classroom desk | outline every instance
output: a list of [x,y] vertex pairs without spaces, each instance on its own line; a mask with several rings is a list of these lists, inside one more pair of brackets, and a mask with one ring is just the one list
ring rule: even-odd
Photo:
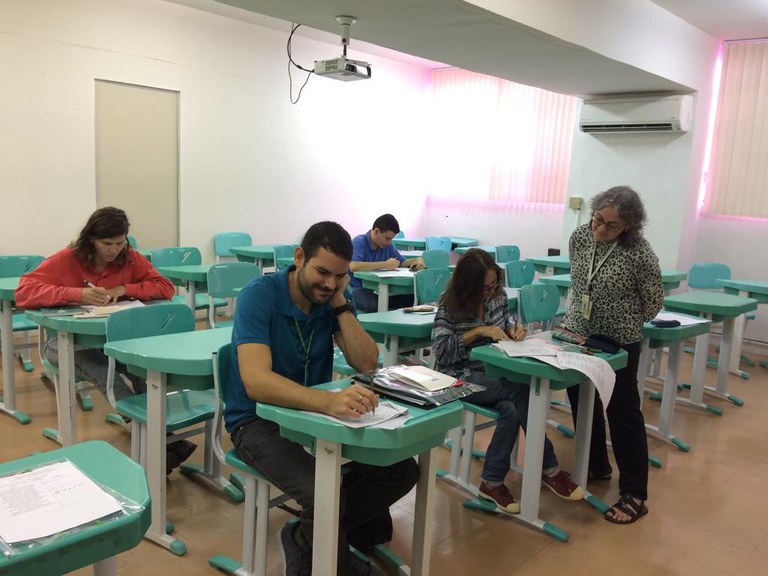
[[538,282],[545,284],[555,285],[559,290],[561,298],[567,299],[571,284],[571,279],[570,272],[566,274],[559,274],[539,277]]
[[55,315],[58,309],[53,309],[26,310],[26,316],[35,323],[57,333],[59,369],[57,398],[58,420],[58,430],[48,428],[43,430],[43,435],[67,447],[77,442],[76,399],[76,382],[74,353],[76,349],[102,348],[106,340],[106,318],[77,319],[71,315]]
[[644,395],[644,382],[649,366],[653,350],[669,347],[669,356],[664,381],[661,407],[658,426],[645,423],[646,430],[654,436],[673,444],[680,450],[686,452],[690,450],[690,445],[671,433],[673,423],[674,407],[676,402],[711,411],[717,414],[723,413],[718,409],[705,404],[698,404],[684,398],[677,398],[677,388],[679,380],[681,354],[683,342],[689,338],[700,337],[709,333],[712,324],[709,320],[679,327],[660,328],[645,322],[643,329],[643,340],[637,376],[638,382],[638,391],[642,402]]
[[526,259],[534,263],[535,269],[538,273],[548,275],[569,273],[570,269],[570,264],[569,257],[565,256],[548,256],[546,257],[538,257],[528,258]]
[[383,360],[383,366],[390,366],[398,364],[398,352],[407,351],[431,346],[431,332],[435,314],[411,313],[406,313],[401,310],[390,311],[364,314],[359,314],[357,318],[359,323],[376,342],[384,345]]
[[423,237],[414,237],[410,238],[394,238],[392,242],[397,249],[410,250],[420,250],[422,251],[426,249],[426,239]]
[[258,264],[263,272],[265,267],[270,267],[274,266],[274,244],[256,245],[230,248],[230,252],[236,256],[238,261],[252,262]]
[[187,292],[186,299],[187,304],[194,313],[196,309],[196,292],[199,291],[203,292],[207,290],[207,273],[212,264],[201,264],[199,265],[188,265],[164,266],[157,269],[161,274],[171,280],[180,280],[185,282]]
[[402,268],[402,275],[392,276],[379,276],[376,271],[361,271],[354,273],[355,277],[361,280],[363,287],[378,293],[378,312],[386,312],[389,308],[389,296],[399,294],[414,294],[414,274]]
[[[562,541],[567,541],[568,535],[564,530],[539,518],[539,509],[545,429],[550,401],[550,390],[558,390],[589,381],[583,374],[574,370],[562,370],[531,358],[520,357],[510,358],[502,351],[487,345],[472,349],[471,357],[484,362],[488,376],[500,378],[506,377],[519,382],[521,374],[530,378],[530,397],[522,487],[520,502],[521,510],[519,514],[508,516],[514,520],[519,520]],[[576,439],[573,480],[585,489],[585,500],[602,512],[607,511],[607,506],[586,490],[594,394],[594,386],[580,386],[579,393],[579,409],[576,428]],[[621,350],[615,355],[600,354],[616,371],[627,365],[627,351]]]
[[[313,553],[313,573],[325,576],[336,575],[340,492],[340,465],[347,459],[373,465],[388,465],[417,455],[420,468],[416,491],[410,574],[414,576],[427,575],[429,571],[436,462],[435,449],[442,444],[446,432],[460,425],[462,414],[460,402],[451,403],[428,410],[407,406],[412,416],[405,424],[394,430],[367,428],[352,429],[318,416],[292,409],[260,403],[256,406],[258,415],[279,424],[282,436],[311,448],[316,457],[315,488],[315,526],[323,528],[314,530]],[[339,388],[345,381],[336,381],[321,385],[328,388]]]
[[[737,295],[750,298],[757,300],[759,304],[764,304],[768,303],[768,282],[737,280],[719,280],[719,283],[723,285],[723,289],[725,294]],[[736,335],[730,358],[730,371],[739,375],[745,374],[739,368],[741,356],[742,341],[744,333],[746,322],[745,316],[741,315],[736,318],[734,330]],[[768,367],[768,362],[762,361],[760,366]]]
[[706,392],[728,400],[738,406],[743,405],[743,401],[727,392],[730,358],[734,340],[734,325],[736,317],[756,309],[758,304],[758,300],[728,294],[700,291],[691,291],[664,297],[664,309],[671,311],[703,316],[715,322],[723,321],[723,334],[721,342],[716,384],[714,388],[703,385],[706,367],[709,341],[708,334],[700,336],[696,342],[690,399],[693,403],[702,404],[703,394]]
[[490,254],[495,258],[496,252],[496,247],[489,245],[473,245],[471,246],[460,246],[456,247],[454,251],[460,254],[463,254],[470,250],[470,249],[475,248],[481,249]]
[[138,545],[147,529],[150,517],[150,500],[145,476],[142,468],[116,449],[102,441],[90,441],[8,462],[0,463],[0,476],[20,471],[66,458],[94,481],[142,507],[131,512],[113,519],[92,524],[78,532],[62,535],[47,544],[21,551],[10,557],[0,553],[0,575],[27,576],[68,573],[93,563],[95,576],[115,576],[117,572],[117,555]]
[[13,312],[14,294],[19,282],[19,277],[13,278],[0,278],[0,346],[2,350],[3,383],[2,394],[0,398],[0,412],[8,414],[22,424],[28,424],[31,420],[27,414],[16,409],[15,378],[15,348],[13,328]]
[[[196,379],[203,385],[212,385],[213,372],[212,353],[231,340],[231,327],[226,327],[128,340],[108,342],[104,347],[105,354],[127,365],[147,370],[147,475],[150,493],[153,502],[151,523],[146,537],[166,548],[176,555],[186,554],[186,545],[182,540],[166,535],[166,453],[164,440],[166,435],[166,385],[176,379],[188,383]],[[212,455],[206,455],[206,469],[209,469],[209,456],[216,460]]]

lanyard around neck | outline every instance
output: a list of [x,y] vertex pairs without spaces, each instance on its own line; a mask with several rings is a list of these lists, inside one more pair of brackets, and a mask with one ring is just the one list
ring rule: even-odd
[[311,357],[310,356],[310,351],[315,330],[315,326],[314,323],[309,337],[309,341],[307,343],[305,340],[298,322],[294,316],[294,322],[300,342],[305,354],[304,375],[304,381],[303,383],[306,387],[308,376]]
[[587,282],[587,291],[591,293],[591,285],[593,280],[600,268],[605,262],[617,246],[617,242],[614,242],[600,261],[595,267],[596,250],[597,242],[595,242],[593,246],[592,255],[591,259]]

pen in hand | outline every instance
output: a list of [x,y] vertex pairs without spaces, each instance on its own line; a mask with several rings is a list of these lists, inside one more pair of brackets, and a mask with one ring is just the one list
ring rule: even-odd
[[[367,376],[357,375],[353,377],[354,382],[363,387],[369,390],[375,394],[375,390],[371,381]],[[372,403],[371,409],[371,413],[375,416],[375,407]]]
[[[91,288],[99,288],[92,283],[86,280],[85,280],[83,281],[85,285]],[[105,305],[108,304],[111,299],[111,295],[107,294],[106,297]]]

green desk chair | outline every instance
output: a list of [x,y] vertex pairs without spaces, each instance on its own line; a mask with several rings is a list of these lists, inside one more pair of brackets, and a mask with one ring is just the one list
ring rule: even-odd
[[279,271],[280,270],[287,266],[279,262],[279,259],[293,258],[294,253],[296,248],[299,244],[290,244],[286,245],[274,245],[274,255],[275,269]]
[[437,302],[440,296],[445,290],[450,279],[452,272],[451,268],[430,268],[419,271],[414,274],[414,305],[421,304],[428,304]]
[[221,262],[222,258],[234,259],[234,255],[230,252],[230,248],[237,247],[248,246],[252,245],[252,238],[248,233],[242,232],[222,232],[214,235],[214,249],[217,263]]
[[136,249],[138,249],[138,244],[134,235],[128,235],[127,238],[128,244],[131,248]]
[[532,284],[535,276],[535,267],[533,263],[527,260],[513,260],[505,263],[506,286],[513,288],[521,288],[526,285]]
[[[204,463],[202,467],[192,464],[182,464],[181,470],[186,473],[195,473],[208,479],[224,490],[233,501],[242,501],[242,492],[221,478],[218,460],[214,459],[213,444],[214,431],[213,424],[216,401],[215,393],[207,380],[196,381],[193,377],[179,377],[179,381],[169,379],[166,414],[166,445],[200,433],[205,433]],[[116,312],[108,317],[106,327],[107,342],[191,331],[195,329],[194,314],[186,304],[159,303],[140,307],[130,308]],[[131,420],[131,458],[146,468],[147,442],[147,393],[137,394],[117,401],[114,396],[114,380],[116,376],[115,359],[109,357],[107,397],[110,403],[120,416]],[[187,429],[198,424],[203,424],[195,428]]]
[[403,230],[401,229],[395,236],[394,238],[404,238],[405,236],[405,234]]
[[225,391],[229,383],[231,360],[231,344],[226,344],[213,354],[213,363],[214,385],[216,396],[215,416],[213,425],[214,437],[213,447],[219,461],[237,470],[244,476],[244,480],[233,473],[230,478],[233,483],[240,485],[245,495],[242,563],[223,555],[216,555],[209,558],[209,564],[220,571],[238,576],[267,576],[267,566],[268,511],[271,506],[282,506],[289,498],[283,495],[270,500],[271,484],[259,472],[248,465],[241,459],[234,448],[225,452],[221,443]]
[[[196,265],[202,264],[202,257],[198,248],[194,247],[171,247],[167,248],[155,249],[151,251],[151,262],[155,268],[167,266]],[[203,293],[195,293],[195,310],[207,310],[209,307],[209,299],[207,294]],[[182,294],[178,294],[172,298],[172,302],[177,303],[186,303],[186,297]],[[215,300],[215,308],[227,306],[228,302],[223,299],[219,298]],[[185,282],[180,280],[171,280],[177,286],[185,286]]]
[[[38,255],[0,255],[0,278],[11,278],[19,277],[33,270],[44,260],[44,256]],[[34,368],[29,354],[29,350],[32,346],[29,341],[29,332],[37,330],[38,326],[26,318],[23,312],[19,312],[12,315],[12,331],[20,333],[23,338],[23,343],[18,348],[17,354],[25,372],[31,372]]]
[[[731,279],[731,270],[729,266],[723,263],[709,262],[703,263],[696,263],[689,269],[688,276],[688,284],[691,289],[698,290],[714,290],[721,291],[722,287],[717,280],[727,280]],[[755,366],[755,361],[743,354],[742,353],[739,360],[750,366]],[[710,356],[707,360],[707,366],[717,369],[718,359]],[[746,314],[745,318],[747,322],[755,318],[754,311]],[[690,353],[694,352],[692,348],[686,346],[685,351]],[[743,378],[748,379],[749,375],[745,372],[742,372]]]
[[514,245],[500,245],[496,247],[496,260],[498,264],[505,264],[512,261],[516,261],[520,260],[520,250],[518,246]]
[[227,262],[213,265],[207,272],[207,283],[209,299],[209,325],[213,328],[233,325],[233,321],[216,322],[216,299],[234,299],[237,295],[239,289],[243,287],[252,279],[261,275],[261,270],[259,266],[253,263],[241,262]]
[[422,258],[427,269],[428,268],[448,268],[450,264],[450,253],[444,250],[436,250],[427,250],[422,253]]
[[452,245],[450,237],[446,236],[427,236],[425,239],[426,250],[443,250],[449,252],[451,251]]

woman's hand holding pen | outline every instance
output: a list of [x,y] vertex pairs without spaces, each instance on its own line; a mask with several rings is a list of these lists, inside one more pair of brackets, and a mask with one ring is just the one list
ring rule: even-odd
[[527,329],[521,324],[516,323],[510,330],[510,335],[511,339],[515,341],[519,341],[524,340],[527,334]]
[[82,304],[96,306],[103,306],[107,304],[111,298],[111,297],[106,289],[92,285],[89,282],[81,291],[81,300]]

